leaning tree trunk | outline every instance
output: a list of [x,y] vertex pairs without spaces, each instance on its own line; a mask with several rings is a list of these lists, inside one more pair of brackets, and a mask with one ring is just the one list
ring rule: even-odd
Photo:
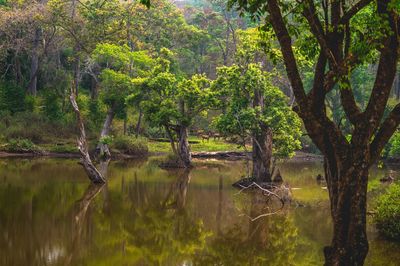
[[191,163],[192,159],[188,140],[188,130],[186,126],[180,125],[177,132],[178,134],[178,151],[177,149],[179,160],[180,166],[185,168],[189,168],[193,165]]
[[75,113],[76,113],[78,127],[80,132],[80,136],[78,140],[78,148],[81,155],[81,162],[88,176],[92,183],[101,184],[106,183],[105,179],[101,173],[97,169],[92,162],[88,150],[88,145],[86,139],[86,135],[82,117],[81,116],[78,105],[77,105],[73,88],[71,90],[70,100]]
[[109,148],[107,144],[103,142],[104,138],[108,136],[110,132],[113,119],[115,115],[114,107],[112,107],[108,110],[106,118],[104,122],[102,130],[100,135],[100,139],[98,144],[96,148],[96,154],[98,157],[106,159],[111,157],[111,154]]
[[328,185],[331,204],[331,213],[334,229],[332,242],[330,246],[324,248],[325,260],[325,265],[363,265],[368,252],[368,243],[366,231],[367,186],[368,180],[368,173],[369,165],[362,159],[366,156],[359,156],[360,160],[352,158],[338,158],[326,156],[324,162],[325,175]]

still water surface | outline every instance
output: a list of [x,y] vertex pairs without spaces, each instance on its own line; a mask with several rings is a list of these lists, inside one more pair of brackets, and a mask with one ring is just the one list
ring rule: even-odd
[[[103,187],[90,186],[83,170],[76,160],[58,159],[0,159],[0,265],[164,265],[286,265],[321,265],[323,261],[322,248],[331,241],[331,224],[327,191],[315,181],[315,176],[323,170],[320,162],[293,162],[280,165],[280,169],[285,181],[290,184],[296,202],[277,214],[250,221],[249,217],[255,217],[266,212],[259,202],[246,193],[239,193],[230,185],[246,173],[245,161],[197,161],[196,168],[189,172],[160,170],[157,165],[157,158],[147,160],[123,161],[110,162],[107,171],[109,182]],[[366,265],[400,265],[400,246],[380,239],[371,223],[368,227],[370,250]],[[387,170],[374,169],[371,174],[372,179],[381,178]]]

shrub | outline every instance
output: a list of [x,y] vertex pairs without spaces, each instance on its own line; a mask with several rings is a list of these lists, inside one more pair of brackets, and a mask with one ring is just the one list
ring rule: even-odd
[[136,138],[129,136],[119,136],[114,139],[113,144],[112,146],[123,153],[133,155],[143,155],[148,153],[148,149],[147,140],[143,138]]
[[10,139],[6,146],[6,150],[10,152],[41,152],[41,149],[28,139]]
[[4,111],[8,111],[13,114],[24,110],[24,100],[25,90],[21,87],[11,82],[3,82],[1,83],[0,84],[0,110]]
[[400,132],[396,132],[391,138],[387,145],[385,147],[384,154],[382,154],[386,157],[399,157],[400,155]]
[[111,135],[107,135],[102,137],[101,137],[99,141],[101,144],[108,145],[112,144],[114,140],[114,137]]
[[377,212],[374,218],[377,228],[385,237],[396,240],[400,240],[400,185],[391,185],[386,193],[380,196],[377,200]]

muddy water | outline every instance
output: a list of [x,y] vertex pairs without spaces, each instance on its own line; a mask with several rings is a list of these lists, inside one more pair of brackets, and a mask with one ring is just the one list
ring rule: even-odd
[[[241,161],[199,161],[191,172],[162,170],[157,167],[157,157],[147,160],[110,162],[107,171],[109,183],[102,187],[90,187],[81,166],[74,160],[58,159],[0,159],[0,265],[230,265],[321,265],[323,261],[322,248],[329,243],[332,234],[327,192],[323,184],[317,184],[314,177],[323,170],[320,162],[297,162],[280,164],[280,170],[285,180],[292,188],[294,202],[274,215],[264,216],[268,211],[262,201],[246,193],[240,193],[230,185],[246,173],[246,164]],[[370,250],[366,265],[400,265],[400,246],[379,238],[371,222],[368,227]],[[372,169],[371,179],[380,179],[387,170]],[[370,209],[373,204],[373,197],[384,189],[375,183],[375,188],[370,194]],[[262,216],[254,221],[250,219]]]

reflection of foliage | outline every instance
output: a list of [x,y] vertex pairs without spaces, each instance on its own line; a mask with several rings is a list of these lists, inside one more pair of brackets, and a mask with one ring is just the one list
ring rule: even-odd
[[[204,230],[202,221],[195,219],[183,209],[171,209],[167,207],[167,203],[177,201],[181,192],[168,193],[166,198],[163,192],[157,190],[149,192],[141,183],[137,183],[130,187],[129,197],[132,201],[127,200],[121,205],[122,199],[119,194],[109,191],[109,204],[113,206],[112,212],[108,214],[102,213],[97,216],[95,224],[97,232],[94,239],[95,246],[93,251],[87,254],[91,257],[83,260],[90,261],[92,265],[108,265],[133,264],[137,263],[147,265],[176,265],[190,259],[199,250],[204,248],[206,239],[209,234]],[[179,176],[178,181],[173,183],[172,188],[185,188],[184,186],[175,186],[183,176]],[[140,193],[145,200],[137,202],[137,197]],[[113,205],[123,206],[118,209]],[[188,183],[180,182],[180,185]],[[95,210],[100,211],[100,207]]]
[[[225,232],[215,237],[203,252],[195,257],[194,264],[207,265],[294,265],[294,261],[295,251],[298,244],[297,237],[297,230],[293,223],[293,219],[284,213],[281,213],[276,215],[265,218],[261,218],[253,222],[249,222],[249,228],[242,228],[237,224]],[[259,208],[258,204],[252,204],[251,216],[260,215],[260,211],[265,207]]]

